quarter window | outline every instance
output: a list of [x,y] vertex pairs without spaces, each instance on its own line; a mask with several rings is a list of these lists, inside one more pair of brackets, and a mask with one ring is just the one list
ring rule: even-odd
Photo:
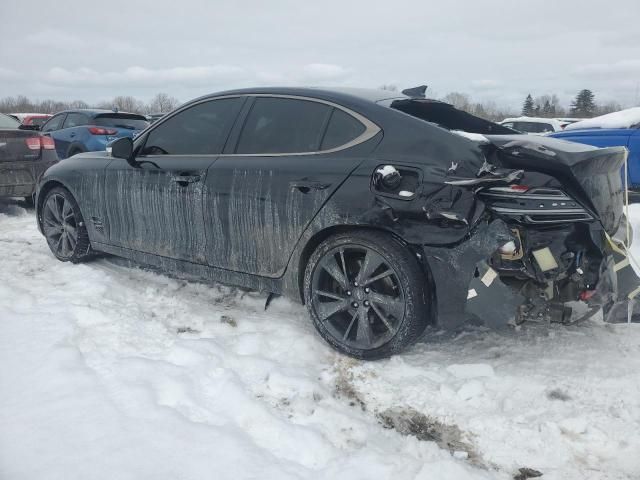
[[321,150],[327,150],[341,146],[353,140],[362,134],[365,130],[365,126],[353,117],[340,109],[334,108],[325,134],[321,146]]
[[321,103],[311,101],[283,98],[259,97],[255,101],[245,123],[237,145],[236,153],[245,154],[300,153],[318,151],[327,120],[331,112],[331,107]]
[[237,97],[209,101],[195,105],[185,110],[180,112],[161,123],[148,134],[142,154],[147,155],[189,155],[218,154],[222,152],[227,137],[244,99]]
[[43,126],[42,130],[43,132],[54,131],[60,129],[62,125],[62,123],[66,115],[67,114],[60,114],[53,117]]

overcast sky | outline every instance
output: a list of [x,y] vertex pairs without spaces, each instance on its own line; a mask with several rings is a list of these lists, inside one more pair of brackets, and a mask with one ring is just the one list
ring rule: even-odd
[[494,100],[500,105],[519,106],[527,92],[536,95],[557,93],[565,104],[582,88],[592,88],[598,101],[615,100],[626,106],[640,104],[640,0],[536,0],[461,0],[365,1],[331,0],[299,1],[133,0],[78,1],[0,0],[0,97],[21,94],[34,98],[83,99],[90,103],[130,94],[146,101],[161,90],[183,101],[223,89],[256,85],[339,85],[374,87],[391,83],[403,88],[426,83],[435,97],[454,91],[468,93],[476,100]]

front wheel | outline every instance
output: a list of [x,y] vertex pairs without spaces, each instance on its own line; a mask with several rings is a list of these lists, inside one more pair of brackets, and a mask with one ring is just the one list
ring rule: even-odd
[[44,200],[42,210],[42,228],[50,249],[55,256],[62,261],[80,262],[90,257],[90,242],[83,218],[77,203],[69,191],[61,187],[57,187],[48,192]]
[[404,245],[388,234],[372,231],[363,231],[335,235],[321,243],[309,260],[305,273],[304,286],[305,302],[317,330],[324,339],[340,352],[360,359],[374,359],[386,357],[399,352],[417,340],[430,321],[430,298],[425,276],[414,254]]

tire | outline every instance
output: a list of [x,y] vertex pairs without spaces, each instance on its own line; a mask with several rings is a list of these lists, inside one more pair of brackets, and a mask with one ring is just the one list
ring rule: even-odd
[[431,298],[424,273],[413,253],[399,241],[389,234],[373,231],[354,231],[331,236],[319,245],[310,258],[305,270],[303,286],[305,303],[314,324],[321,336],[333,347],[340,352],[359,359],[373,360],[397,354],[416,341],[430,323]]
[[63,187],[55,187],[47,193],[42,205],[42,227],[49,247],[56,258],[62,261],[68,261],[75,263],[85,261],[91,257],[91,250],[89,238],[84,221],[78,205],[71,193]]

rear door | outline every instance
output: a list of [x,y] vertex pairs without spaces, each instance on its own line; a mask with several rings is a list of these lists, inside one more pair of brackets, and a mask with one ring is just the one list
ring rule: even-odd
[[269,277],[279,277],[284,272],[289,258],[302,233],[333,192],[363,160],[362,148],[348,148],[354,145],[361,145],[377,133],[380,129],[359,115],[335,105],[314,99],[268,95],[256,95],[241,127],[236,130],[225,153],[210,167],[206,182],[204,211],[207,240],[206,258],[209,265],[221,268]]
[[204,101],[190,106],[156,124],[135,146],[141,149],[136,159],[139,163],[139,167],[132,167],[123,159],[114,158],[106,169],[104,215],[99,221],[105,224],[109,243],[116,246],[175,259],[204,264],[206,243],[203,225],[203,191],[208,168],[222,151],[229,133],[245,98],[239,97]]
[[63,150],[63,144],[59,142],[57,137],[66,117],[67,113],[63,112],[55,115],[50,119],[46,122],[42,128],[42,133],[47,136],[49,136],[54,139],[56,147],[56,151],[59,158],[65,158],[66,154],[66,149]]
[[[77,112],[70,112],[67,115],[60,130],[55,133],[56,141],[56,149],[62,152],[61,158],[67,158],[71,152],[72,145],[81,143],[83,140],[84,128],[89,122],[89,117],[83,113]],[[84,150],[84,146],[80,149]]]

